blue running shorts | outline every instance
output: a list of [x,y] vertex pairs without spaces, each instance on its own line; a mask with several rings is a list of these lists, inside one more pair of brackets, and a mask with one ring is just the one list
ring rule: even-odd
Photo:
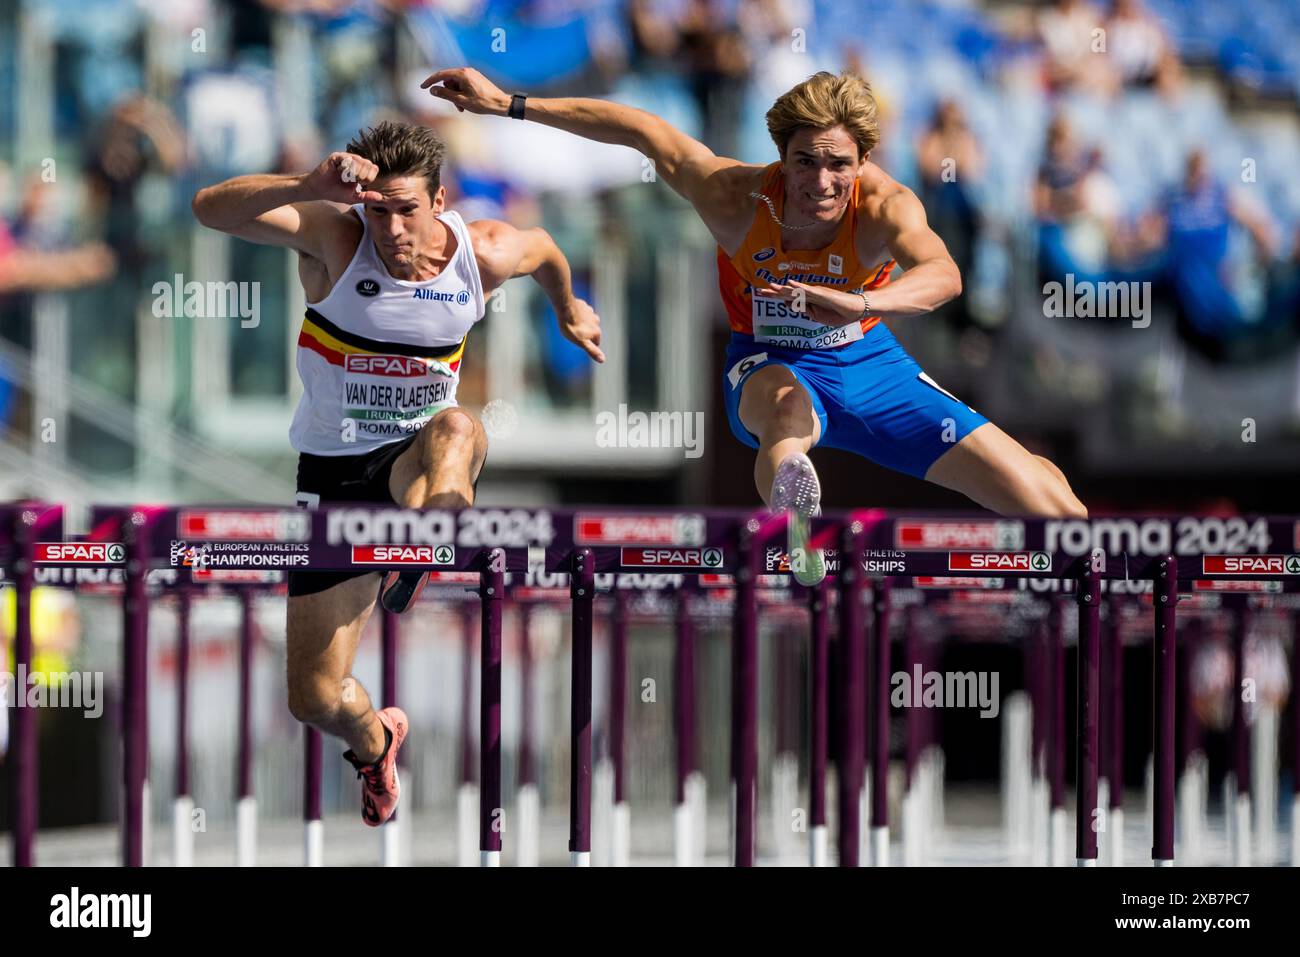
[[742,425],[738,410],[743,384],[755,371],[773,363],[786,366],[808,392],[821,425],[820,445],[853,452],[887,467],[922,479],[937,459],[988,420],[934,382],[904,349],[884,323],[877,323],[858,340],[832,350],[794,349],[757,341],[749,335],[734,332],[728,347],[722,382],[728,419],[733,434],[745,444],[758,449],[758,440]]

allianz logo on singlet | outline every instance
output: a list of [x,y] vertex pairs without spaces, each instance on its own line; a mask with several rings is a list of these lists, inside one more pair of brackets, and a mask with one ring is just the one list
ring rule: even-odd
[[441,292],[425,289],[416,289],[413,293],[413,299],[446,302],[455,302],[459,305],[464,305],[468,303],[470,298],[469,293],[463,289],[455,293]]

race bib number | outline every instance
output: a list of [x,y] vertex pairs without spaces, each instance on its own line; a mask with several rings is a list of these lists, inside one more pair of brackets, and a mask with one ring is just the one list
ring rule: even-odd
[[358,434],[373,437],[401,436],[416,432],[440,409],[454,404],[458,376],[445,362],[407,356],[351,354],[345,357],[343,381],[343,405],[345,418],[354,420]]
[[837,348],[863,338],[861,324],[855,321],[839,326],[830,326],[817,322],[805,314],[794,312],[786,301],[759,296],[752,295],[752,327],[755,341],[787,348],[817,350]]

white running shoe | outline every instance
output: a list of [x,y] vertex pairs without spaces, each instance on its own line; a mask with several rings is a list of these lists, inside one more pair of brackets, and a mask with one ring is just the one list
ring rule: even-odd
[[826,575],[825,557],[822,549],[809,549],[810,519],[820,514],[820,484],[815,470],[809,458],[804,453],[794,453],[783,459],[776,472],[770,496],[771,509],[776,512],[789,512],[787,544],[791,569],[797,582],[807,588],[821,583]]

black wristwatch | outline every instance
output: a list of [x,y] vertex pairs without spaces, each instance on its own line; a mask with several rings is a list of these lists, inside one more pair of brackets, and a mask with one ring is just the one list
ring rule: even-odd
[[508,117],[520,120],[525,119],[525,109],[527,96],[524,94],[517,93],[512,95],[511,102],[507,113]]

